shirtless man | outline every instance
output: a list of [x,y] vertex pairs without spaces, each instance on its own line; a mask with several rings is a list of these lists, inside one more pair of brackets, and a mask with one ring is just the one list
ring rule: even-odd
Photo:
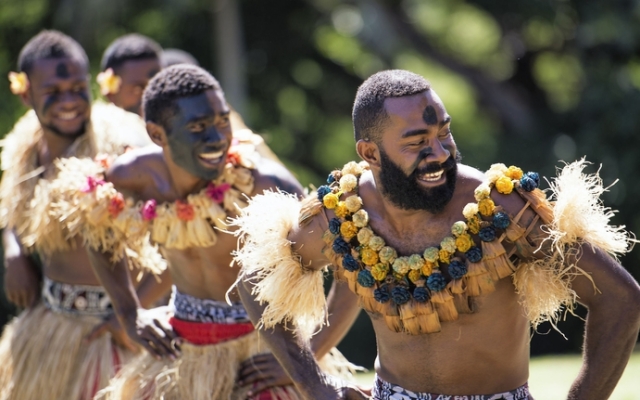
[[161,46],[150,38],[140,34],[134,33],[119,37],[108,46],[103,55],[101,63],[101,73],[97,75],[97,80],[100,85],[101,92],[110,102],[123,109],[141,115],[142,111],[141,104],[143,91],[151,78],[161,69],[160,58],[162,51]]
[[[90,399],[97,390],[104,386],[135,348],[123,333],[115,337],[107,335],[89,344],[82,340],[98,324],[113,315],[109,299],[89,265],[88,252],[74,241],[67,240],[66,231],[59,225],[47,218],[47,208],[53,200],[50,181],[55,175],[54,160],[71,156],[93,158],[100,154],[120,155],[129,147],[150,143],[139,118],[116,107],[104,105],[92,106],[90,101],[88,59],[82,47],[73,39],[57,31],[44,31],[34,37],[23,47],[18,60],[18,71],[9,75],[13,91],[31,110],[19,120],[5,139],[2,154],[3,177],[0,186],[0,218],[3,231],[5,278],[5,292],[9,300],[25,310],[5,328],[0,344],[0,399]],[[36,252],[42,263],[41,272],[31,258]],[[121,346],[113,345],[112,339],[118,340]]]
[[[135,240],[135,232],[151,232],[151,239],[161,247],[175,286],[169,316],[163,309],[143,310],[131,286],[125,259],[113,265],[113,252],[103,244],[101,251],[93,250],[93,267],[113,300],[116,312],[130,337],[149,351],[129,363],[99,396],[117,399],[148,399],[245,398],[268,389],[262,396],[281,399],[296,398],[288,379],[273,357],[265,354],[265,348],[234,291],[228,294],[231,306],[225,302],[225,296],[237,277],[238,269],[229,268],[237,242],[234,236],[215,230],[214,226],[225,227],[223,221],[246,203],[245,197],[276,188],[297,195],[302,193],[302,187],[281,164],[258,156],[251,141],[242,142],[232,135],[230,111],[218,82],[204,70],[196,66],[181,64],[164,69],[150,81],[143,98],[144,112],[149,136],[157,146],[132,151],[119,158],[106,172],[100,193],[108,193],[100,199],[91,192],[75,192],[89,214],[102,204],[111,204],[114,199],[123,198],[128,205],[97,227],[119,229],[118,221],[126,221],[122,235],[127,241]],[[330,319],[337,318],[332,330],[324,330],[316,345],[316,355],[323,356],[340,340],[353,321],[356,313],[343,314],[338,309]],[[92,169],[71,167],[61,175]]]
[[[358,89],[353,110],[357,154],[367,163],[351,163],[331,174],[330,185],[318,188],[318,197],[304,204],[305,215],[299,226],[295,217],[288,237],[294,248],[288,259],[301,262],[308,275],[330,264],[358,295],[374,326],[378,349],[373,399],[528,399],[530,322],[535,326],[577,300],[588,309],[584,347],[584,364],[568,395],[569,399],[605,399],[613,392],[636,340],[640,324],[640,290],[637,283],[609,254],[628,250],[629,240],[621,230],[602,224],[604,210],[597,205],[598,189],[588,190],[595,181],[584,180],[581,162],[567,166],[555,182],[555,210],[537,187],[539,175],[497,163],[485,174],[460,162],[450,126],[452,120],[438,96],[425,79],[408,71],[392,70],[373,75]],[[279,292],[267,289],[279,285],[291,291],[296,263],[287,263],[281,251],[275,258],[269,256],[274,238],[261,239],[266,233],[258,228],[261,217],[252,210],[269,208],[277,215],[279,203],[290,210],[296,203],[280,195],[255,196],[238,221],[246,244],[236,258],[244,265],[240,294],[254,324],[262,320],[269,345],[300,391],[309,399],[363,398],[361,393],[323,377],[306,350],[281,323],[311,316],[309,309],[299,315],[281,308]],[[289,274],[279,271],[283,266],[293,269]],[[354,300],[342,304],[353,308]]]

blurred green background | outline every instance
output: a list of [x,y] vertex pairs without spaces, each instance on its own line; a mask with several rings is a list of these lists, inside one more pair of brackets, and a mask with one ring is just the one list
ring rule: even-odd
[[[484,170],[497,161],[552,176],[561,164],[584,156],[593,163],[591,173],[599,169],[606,187],[618,181],[604,196],[607,205],[619,211],[612,222],[640,233],[640,213],[636,211],[640,187],[632,182],[640,171],[640,0],[581,1],[577,0],[297,0],[20,0],[0,0],[0,77],[15,69],[20,47],[43,28],[56,28],[75,38],[86,48],[95,78],[102,53],[114,37],[136,31],[156,39],[164,48],[180,48],[191,53],[220,80],[231,104],[243,114],[248,125],[263,135],[268,143],[305,185],[321,186],[328,171],[356,158],[350,116],[352,102],[357,88],[364,78],[380,69],[406,68],[429,78],[453,119],[452,128],[465,163]],[[532,340],[532,354],[580,352],[583,322],[571,316],[560,326],[567,340],[544,325]],[[363,315],[340,348],[355,362],[371,367],[375,353],[375,341],[368,322]],[[0,134],[8,133],[16,119],[26,111],[17,98],[10,93],[6,78],[0,79]],[[640,277],[640,248],[621,259],[636,279]],[[4,300],[0,324],[16,312]]]

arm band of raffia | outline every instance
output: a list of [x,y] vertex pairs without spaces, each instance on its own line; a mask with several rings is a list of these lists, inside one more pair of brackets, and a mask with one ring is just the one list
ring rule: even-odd
[[252,198],[247,207],[241,210],[241,214],[231,223],[239,228],[236,234],[240,237],[242,246],[235,254],[235,259],[241,266],[240,280],[247,280],[253,287],[252,292],[260,304],[266,304],[259,326],[269,329],[280,323],[286,324],[293,323],[303,338],[309,338],[317,328],[325,322],[326,314],[326,302],[323,285],[323,272],[307,270],[301,263],[300,257],[293,252],[291,243],[288,239],[289,232],[298,227],[302,203],[294,196],[278,192],[266,192]]
[[610,209],[603,206],[599,196],[606,190],[599,175],[582,173],[588,162],[583,159],[565,166],[550,184],[550,203],[537,191],[528,192],[521,190],[517,191],[541,218],[544,223],[542,229],[549,235],[542,244],[549,249],[544,258],[533,262],[520,265],[513,278],[517,291],[521,294],[527,315],[534,327],[545,321],[555,321],[564,305],[571,311],[577,297],[571,286],[571,279],[577,275],[583,275],[593,281],[590,276],[574,264],[566,264],[568,256],[580,257],[575,252],[575,245],[583,245],[585,252],[588,247],[597,248],[615,257],[620,254],[630,251],[635,240],[624,230],[625,226],[611,226],[610,220],[614,213]]

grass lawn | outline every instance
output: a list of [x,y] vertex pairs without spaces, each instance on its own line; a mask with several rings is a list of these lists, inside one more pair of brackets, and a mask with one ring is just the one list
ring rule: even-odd
[[[577,355],[559,355],[557,356],[545,356],[532,358],[530,366],[530,376],[529,383],[531,392],[536,400],[558,400],[565,399],[570,385],[578,373],[581,363],[581,357]],[[632,356],[626,369],[610,399],[615,400],[640,400],[640,351],[635,351]],[[373,380],[373,373],[358,374],[358,382],[364,386],[369,387]]]

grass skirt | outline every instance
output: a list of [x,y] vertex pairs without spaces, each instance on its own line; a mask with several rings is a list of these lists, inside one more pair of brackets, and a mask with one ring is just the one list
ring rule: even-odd
[[84,344],[83,339],[101,320],[92,316],[71,316],[50,311],[41,304],[34,308],[24,311],[5,327],[0,343],[0,400],[33,400],[54,399],[89,400],[100,389],[106,386],[122,364],[132,357],[131,353],[113,344],[109,334],[103,335],[89,344]]
[[[182,344],[180,357],[173,361],[169,359],[157,360],[148,353],[141,354],[124,367],[112,381],[108,388],[101,391],[96,398],[103,400],[142,400],[223,399],[244,400],[250,387],[239,388],[235,384],[238,370],[241,362],[255,355],[267,352],[265,342],[259,338],[259,332],[255,331],[238,338],[213,345],[194,345],[187,343]],[[272,400],[296,400],[301,398],[291,386],[271,390]]]

